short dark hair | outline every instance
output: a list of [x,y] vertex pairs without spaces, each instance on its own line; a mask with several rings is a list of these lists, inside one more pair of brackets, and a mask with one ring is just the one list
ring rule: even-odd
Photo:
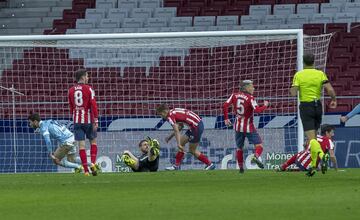
[[36,113],[33,113],[29,115],[28,120],[35,121],[36,121],[40,122],[41,120],[40,115]]
[[84,69],[80,69],[76,71],[75,74],[75,80],[78,82],[82,77],[86,75],[87,71]]
[[160,113],[169,109],[167,105],[165,104],[159,104],[161,105],[157,106],[156,111],[158,113]]
[[144,142],[146,142],[148,141],[144,139],[140,141],[138,145],[140,148],[141,146]]
[[321,126],[321,135],[326,135],[326,132],[332,132],[330,131],[335,130],[335,126],[329,124],[325,124]]
[[315,59],[314,54],[308,53],[310,54],[305,54],[303,57],[303,63],[308,66],[314,65]]

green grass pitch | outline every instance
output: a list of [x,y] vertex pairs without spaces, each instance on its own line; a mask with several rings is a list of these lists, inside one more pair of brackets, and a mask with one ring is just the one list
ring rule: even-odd
[[0,174],[0,220],[14,219],[18,220],[39,219],[87,220],[120,219],[132,220],[137,219],[175,220],[227,219],[262,219],[285,219],[290,220],[299,219],[303,220],[310,219],[360,219],[360,169],[347,169],[343,172],[336,172],[331,170],[325,175],[318,173],[312,178],[308,178],[301,172],[295,172],[277,173],[273,171],[248,171],[242,176],[235,170],[159,172],[155,173],[123,173],[101,174],[96,177],[71,174]]

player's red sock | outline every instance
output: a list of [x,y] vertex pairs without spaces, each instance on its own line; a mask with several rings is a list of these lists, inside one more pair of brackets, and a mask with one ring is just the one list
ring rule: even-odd
[[288,160],[283,164],[281,166],[283,170],[284,170],[292,164],[294,164],[296,159],[296,154],[294,155]]
[[237,162],[238,162],[239,168],[243,167],[243,151],[242,149],[238,149],[236,152]]
[[91,144],[90,153],[91,159],[91,163],[95,164],[96,163],[97,151],[97,145],[95,144]]
[[256,157],[260,157],[260,155],[261,155],[263,151],[263,147],[261,145],[257,145],[255,148],[255,155]]
[[205,155],[201,153],[197,158],[198,159],[202,162],[207,165],[210,165],[211,163],[211,162]]
[[79,152],[80,157],[84,170],[84,172],[89,172],[88,167],[87,161],[87,157],[85,149],[80,149]]
[[177,151],[175,163],[176,166],[180,166],[181,163],[185,153],[180,151],[178,153]]

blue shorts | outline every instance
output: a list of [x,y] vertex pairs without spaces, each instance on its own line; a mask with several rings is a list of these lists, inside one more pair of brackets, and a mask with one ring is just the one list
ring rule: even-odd
[[239,132],[235,132],[235,134],[236,144],[237,148],[241,148],[241,150],[244,146],[245,138],[247,138],[250,144],[255,144],[253,145],[262,144],[262,142],[261,138],[257,132],[249,133]]
[[75,140],[77,141],[81,141],[85,140],[85,135],[87,139],[92,140],[96,138],[97,136],[97,132],[93,130],[93,125],[91,124],[74,124],[74,130]]
[[201,137],[204,130],[204,126],[202,121],[200,121],[197,127],[193,129],[190,129],[186,131],[185,135],[189,137],[189,143],[199,143],[201,141]]

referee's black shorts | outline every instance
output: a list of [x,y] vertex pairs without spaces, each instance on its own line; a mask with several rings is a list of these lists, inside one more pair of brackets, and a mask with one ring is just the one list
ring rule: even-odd
[[309,102],[300,102],[300,106],[299,107],[300,111],[300,115],[302,122],[304,131],[313,130],[317,131],[320,127],[322,120],[322,105],[320,100],[315,100],[317,101]]

